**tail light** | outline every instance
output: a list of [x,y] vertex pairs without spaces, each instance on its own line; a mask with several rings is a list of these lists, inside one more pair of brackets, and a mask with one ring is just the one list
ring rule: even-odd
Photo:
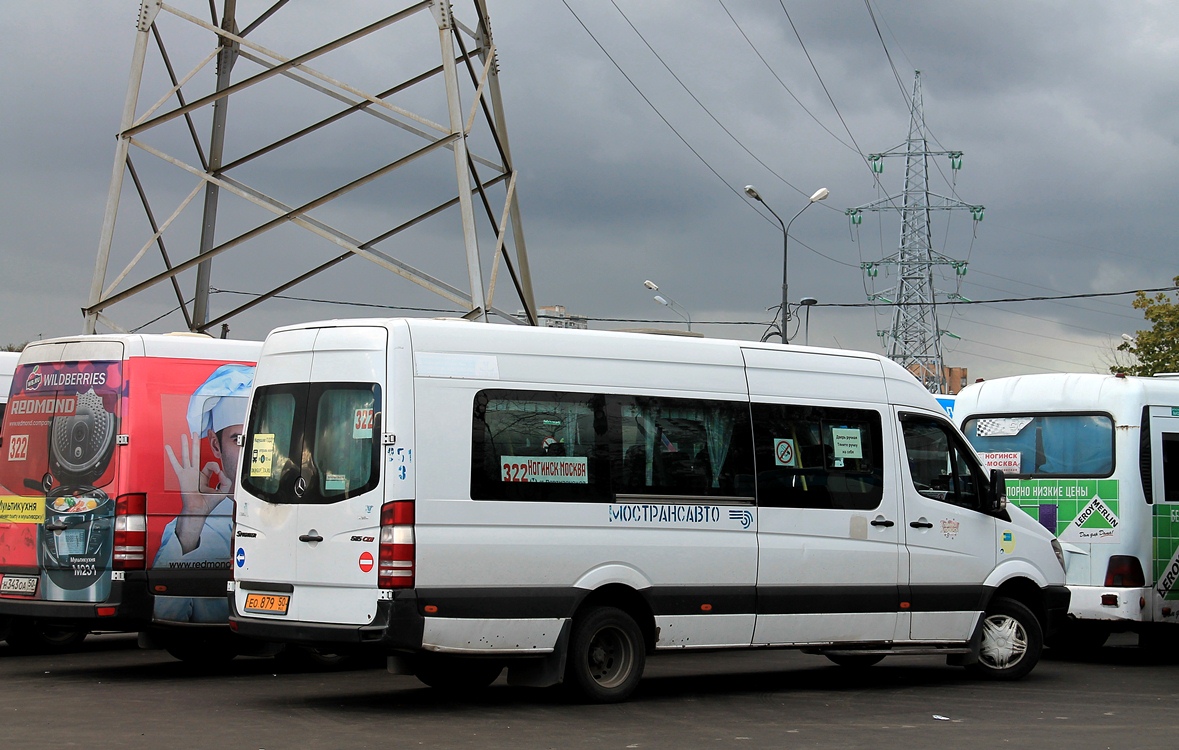
[[146,565],[146,547],[147,543],[146,494],[127,494],[116,499],[114,530],[113,567],[117,570],[145,569]]
[[412,588],[415,584],[415,550],[414,505],[412,500],[388,502],[381,507],[381,525],[379,545],[378,586],[383,589]]
[[1135,556],[1115,555],[1109,559],[1104,586],[1109,587],[1116,587],[1129,588],[1145,586],[1145,576],[1139,559]]

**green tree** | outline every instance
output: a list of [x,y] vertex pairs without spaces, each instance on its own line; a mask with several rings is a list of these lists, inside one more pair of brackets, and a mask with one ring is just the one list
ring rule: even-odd
[[[1144,318],[1153,325],[1149,330],[1139,330],[1134,338],[1119,345],[1118,351],[1129,352],[1138,362],[1127,367],[1111,367],[1112,372],[1125,372],[1130,375],[1151,376],[1157,373],[1179,372],[1179,300],[1174,301],[1167,295],[1161,292],[1151,297],[1142,292],[1138,292],[1132,304],[1134,308],[1143,310]],[[1179,288],[1179,275],[1172,282]]]
[[9,352],[21,352],[28,342],[27,341],[22,343],[10,343],[0,346],[0,351]]

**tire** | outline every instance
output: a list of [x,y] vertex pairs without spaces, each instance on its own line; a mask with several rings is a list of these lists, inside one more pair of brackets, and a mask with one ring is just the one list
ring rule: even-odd
[[422,653],[415,658],[415,674],[420,681],[432,688],[450,693],[463,694],[472,694],[486,689],[500,676],[504,665],[499,660],[457,657],[448,655]]
[[33,653],[66,652],[77,648],[85,639],[89,632],[88,629],[66,625],[56,625],[33,622],[31,623],[13,623],[6,639],[13,649]]
[[970,670],[980,678],[991,680],[1018,680],[1029,674],[1040,658],[1043,647],[1042,629],[1038,620],[1028,607],[1017,601],[1006,597],[995,597],[984,616],[983,629],[977,663],[970,665]]
[[884,655],[878,654],[823,654],[832,662],[842,667],[850,669],[866,669],[880,662],[884,657]]
[[641,631],[632,617],[622,610],[612,607],[600,607],[588,611],[574,620],[567,658],[565,680],[568,688],[587,701],[597,703],[612,703],[624,701],[636,688],[642,676],[645,664],[646,650]]

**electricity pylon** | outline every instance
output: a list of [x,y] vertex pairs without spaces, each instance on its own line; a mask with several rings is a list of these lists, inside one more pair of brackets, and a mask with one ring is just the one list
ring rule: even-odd
[[936,252],[932,245],[930,215],[932,211],[969,209],[975,223],[983,219],[983,206],[966,204],[959,200],[934,194],[929,191],[929,162],[931,157],[948,156],[953,172],[961,168],[962,151],[930,151],[923,112],[920,71],[916,71],[911,102],[911,119],[908,140],[903,144],[883,153],[870,154],[868,158],[874,172],[882,173],[884,157],[904,156],[906,165],[904,193],[846,210],[854,226],[860,223],[862,211],[899,211],[902,220],[899,251],[881,260],[860,264],[868,278],[876,278],[881,266],[895,267],[898,283],[884,294],[872,294],[869,299],[893,305],[892,328],[878,333],[886,341],[888,357],[912,372],[931,393],[946,393],[941,341],[942,334],[949,334],[940,328],[937,313],[937,298],[961,299],[960,294],[939,292],[934,286],[934,267],[949,266],[959,280],[966,273],[967,263]]
[[[344,3],[287,5],[287,0],[196,3],[191,14],[180,8],[184,1],[141,0],[131,69],[89,300],[84,310],[86,332],[95,332],[99,324],[117,331],[127,330],[110,309],[138,296],[137,310],[156,304],[168,286],[189,331],[204,332],[342,263],[359,282],[377,266],[440,296],[473,319],[486,320],[492,312],[510,323],[520,320],[492,303],[499,266],[507,270],[528,322],[537,323],[498,78],[498,61],[484,0],[471,0],[465,24],[444,0],[423,0],[403,8]],[[436,244],[461,246],[467,269],[467,290],[451,284],[378,246],[392,239],[405,241],[405,232],[456,206],[462,235]],[[264,286],[243,303],[214,313],[209,305],[214,260],[231,283]],[[494,241],[492,252],[480,247],[478,227]],[[118,209],[136,197],[144,215]],[[171,54],[163,35],[179,43],[181,55]],[[344,78],[358,71],[366,74],[363,82]],[[181,289],[193,281],[191,297]],[[457,189],[444,189],[457,176]],[[161,263],[151,268],[157,250]]]

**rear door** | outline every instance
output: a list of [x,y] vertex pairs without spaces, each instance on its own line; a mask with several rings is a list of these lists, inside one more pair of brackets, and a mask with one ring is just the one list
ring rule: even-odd
[[9,407],[6,451],[0,482],[23,498],[37,499],[42,506],[37,513],[20,517],[21,522],[37,526],[34,541],[31,527],[20,537],[26,548],[23,558],[41,568],[39,598],[62,601],[104,601],[109,596],[117,467],[116,436],[120,429],[123,343],[116,341],[87,341],[45,347],[52,361],[39,361],[35,347],[17,373],[18,384]]
[[1150,406],[1149,411],[1149,433],[1151,464],[1149,468],[1150,490],[1152,496],[1146,500],[1153,503],[1155,536],[1153,580],[1157,594],[1154,620],[1159,621],[1173,620],[1179,610],[1179,407],[1165,406]]
[[[255,394],[246,446],[252,462],[243,475],[243,485],[257,493],[261,502],[239,509],[240,561],[238,611],[310,622],[365,624],[374,617],[380,511],[383,494],[380,466],[387,331],[378,327],[318,328],[308,358],[301,360],[299,370],[307,364],[304,381],[260,385]],[[269,584],[280,584],[273,593],[289,595],[287,614],[263,612],[272,600],[256,597],[250,603],[264,606],[246,607],[251,588],[264,595]],[[247,541],[261,554],[252,554]],[[259,536],[241,538],[243,532]],[[257,522],[248,513],[259,513]]]

